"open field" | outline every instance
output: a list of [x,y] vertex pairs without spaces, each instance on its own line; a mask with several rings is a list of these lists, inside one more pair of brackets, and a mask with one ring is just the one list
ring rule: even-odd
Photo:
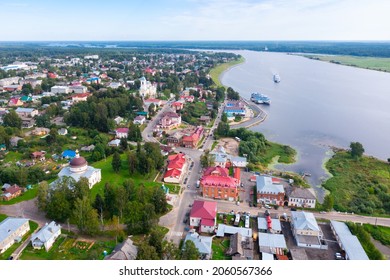
[[218,87],[223,87],[222,83],[220,81],[220,76],[224,71],[233,66],[244,62],[246,60],[242,57],[241,57],[237,60],[236,60],[226,63],[221,64],[210,70],[210,73],[209,73],[212,79],[217,86]]
[[338,56],[308,55],[303,55],[306,57],[312,59],[344,65],[368,69],[381,71],[390,72],[390,58],[371,57],[343,56]]
[[[159,187],[163,184],[160,182],[153,182],[154,178],[157,176],[157,172],[153,172],[153,174],[145,175],[138,174],[130,175],[128,169],[127,157],[126,153],[121,155],[122,165],[120,170],[118,174],[114,172],[111,164],[112,160],[112,156],[108,157],[107,158],[93,164],[92,165],[93,167],[101,169],[102,180],[91,189],[91,193],[93,198],[98,194],[103,194],[105,184],[108,183],[112,184],[114,186],[122,185],[124,181],[129,179],[133,180],[136,185],[142,184],[146,187]],[[173,185],[164,183],[165,187],[169,187],[171,193],[177,193],[181,189]]]

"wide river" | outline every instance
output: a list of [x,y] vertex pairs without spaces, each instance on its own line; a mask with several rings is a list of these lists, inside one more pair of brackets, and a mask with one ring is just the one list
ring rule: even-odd
[[[241,96],[249,99],[251,93],[256,91],[268,95],[272,101],[270,106],[261,106],[268,114],[267,119],[262,123],[250,129],[261,132],[270,140],[291,146],[298,151],[298,158],[296,163],[291,165],[276,165],[276,169],[298,172],[306,172],[312,175],[309,179],[309,183],[314,187],[321,201],[324,194],[323,190],[317,187],[328,176],[323,166],[324,161],[331,156],[330,146],[348,148],[350,143],[358,141],[363,144],[366,154],[385,160],[390,157],[390,74],[381,72],[339,65],[312,60],[299,56],[280,53],[245,51],[235,51],[246,59],[245,63],[238,65],[223,73],[221,77],[221,82],[239,92]],[[281,82],[277,84],[273,82],[273,73],[278,73],[281,78]]]

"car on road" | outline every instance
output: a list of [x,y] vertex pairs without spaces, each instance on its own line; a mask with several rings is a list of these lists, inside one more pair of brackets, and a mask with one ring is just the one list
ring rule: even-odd
[[183,219],[183,223],[185,223],[186,224],[188,220],[188,217],[186,217]]
[[328,212],[324,211],[320,211],[320,214],[326,214]]
[[336,252],[335,255],[335,259],[338,260],[342,260],[345,258],[340,254],[342,253]]
[[292,211],[296,211],[296,209],[294,208],[289,209]]
[[185,178],[184,183],[185,185],[187,183],[188,179],[189,178]]
[[272,209],[270,208],[272,207],[267,204],[266,204],[263,206],[267,209]]
[[190,185],[187,185],[187,188],[190,188]]

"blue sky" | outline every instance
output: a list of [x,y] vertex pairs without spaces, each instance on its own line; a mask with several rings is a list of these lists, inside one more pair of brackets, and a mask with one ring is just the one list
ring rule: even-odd
[[2,26],[0,30],[0,41],[27,40],[390,40],[390,1],[386,0],[207,0],[127,0],[96,1],[86,0],[59,0],[55,1],[43,0],[0,0],[0,6]]

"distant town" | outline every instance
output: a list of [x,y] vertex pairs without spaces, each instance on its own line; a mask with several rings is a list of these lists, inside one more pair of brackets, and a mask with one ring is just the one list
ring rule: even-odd
[[[272,161],[292,163],[297,152],[289,146],[268,141],[261,133],[250,131],[250,127],[265,120],[264,106],[273,106],[269,97],[259,93],[253,93],[251,100],[244,99],[234,89],[218,86],[213,73],[218,66],[230,67],[243,61],[241,56],[226,52],[193,51],[174,49],[103,49],[48,47],[31,52],[28,48],[6,52],[0,59],[0,259],[43,260],[99,259],[112,260],[180,260],[364,260],[385,258],[371,242],[368,232],[373,233],[378,225],[389,224],[388,218],[356,215],[370,213],[365,207],[358,214],[347,207],[340,211],[334,207],[334,197],[327,195],[321,204],[305,179],[309,174],[295,174],[268,168]],[[372,189],[372,193],[378,194],[386,209],[388,194],[378,186]],[[352,156],[361,157],[364,149],[357,144],[351,145]],[[277,75],[274,83],[284,83]]]

